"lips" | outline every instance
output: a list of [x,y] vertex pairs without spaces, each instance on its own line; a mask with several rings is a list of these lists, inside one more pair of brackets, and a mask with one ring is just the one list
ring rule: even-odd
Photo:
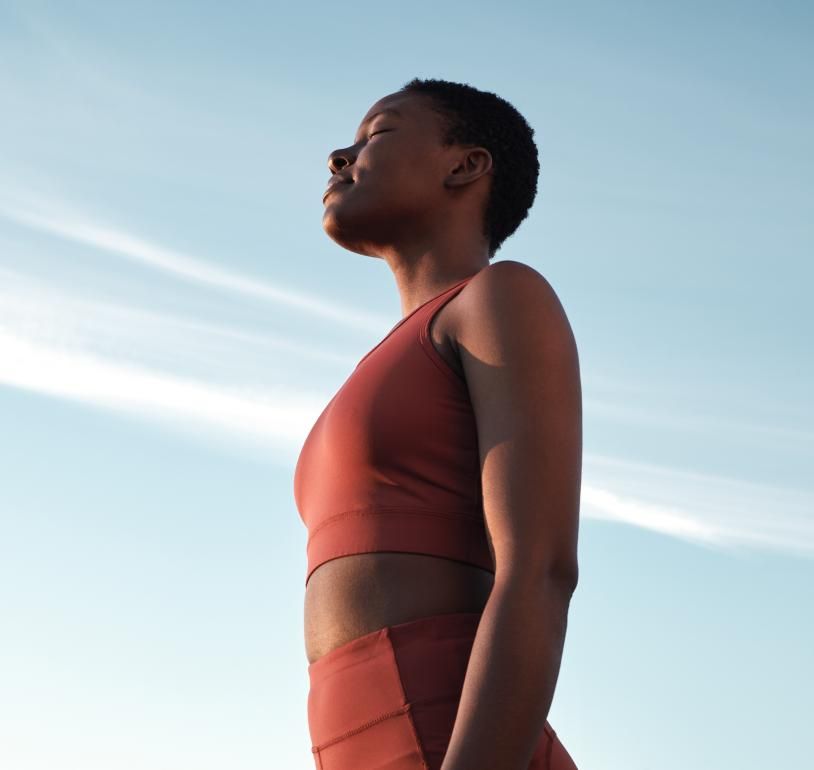
[[339,179],[329,184],[324,193],[322,199],[324,203],[326,197],[338,187],[342,187],[346,185],[352,183],[348,180]]

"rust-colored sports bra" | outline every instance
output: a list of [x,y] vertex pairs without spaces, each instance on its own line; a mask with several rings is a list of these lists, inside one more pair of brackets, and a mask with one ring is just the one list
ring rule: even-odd
[[466,383],[435,349],[428,330],[435,314],[467,284],[471,275],[415,309],[398,323],[359,363],[319,416],[303,444],[294,473],[294,495],[297,509],[308,531],[306,584],[319,565],[341,556],[373,552],[406,552],[439,556],[477,566],[495,573],[484,525],[477,429]]

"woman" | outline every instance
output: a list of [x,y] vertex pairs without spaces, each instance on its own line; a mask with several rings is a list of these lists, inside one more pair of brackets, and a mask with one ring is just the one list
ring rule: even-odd
[[294,475],[295,501],[309,534],[305,605],[305,633],[310,682],[307,714],[317,770],[574,770],[575,764],[547,721],[560,666],[570,600],[578,581],[577,545],[581,462],[581,391],[577,350],[567,317],[550,284],[535,269],[513,260],[489,264],[498,248],[526,216],[536,194],[539,165],[531,127],[512,106],[497,95],[449,81],[416,79],[373,104],[363,120],[352,145],[330,154],[331,181],[324,198],[323,229],[348,251],[383,259],[392,271],[401,297],[403,318],[361,361],[316,421],[303,446]]

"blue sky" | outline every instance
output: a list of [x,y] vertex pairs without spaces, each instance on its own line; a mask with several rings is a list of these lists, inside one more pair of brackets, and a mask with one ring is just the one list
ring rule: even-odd
[[814,698],[812,591],[814,544],[812,304],[812,13],[803,2],[442,3],[413,2],[407,14],[385,4],[56,3],[0,0],[0,363],[0,765],[9,770],[312,769],[306,720],[307,673],[302,624],[306,533],[293,503],[292,475],[300,447],[313,421],[356,363],[400,318],[399,296],[386,264],[341,250],[320,229],[328,152],[349,143],[369,105],[415,76],[453,79],[497,92],[520,108],[536,131],[542,164],[539,193],[529,217],[496,256],[530,263],[552,283],[569,315],[580,352],[585,413],[579,586],[573,599],[561,672],[549,719],[582,770],[670,770],[806,766]]

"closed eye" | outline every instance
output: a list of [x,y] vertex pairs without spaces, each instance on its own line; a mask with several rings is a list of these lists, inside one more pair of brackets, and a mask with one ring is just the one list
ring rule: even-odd
[[376,135],[380,133],[386,132],[392,130],[390,129],[380,129],[370,134],[368,138],[371,138]]

